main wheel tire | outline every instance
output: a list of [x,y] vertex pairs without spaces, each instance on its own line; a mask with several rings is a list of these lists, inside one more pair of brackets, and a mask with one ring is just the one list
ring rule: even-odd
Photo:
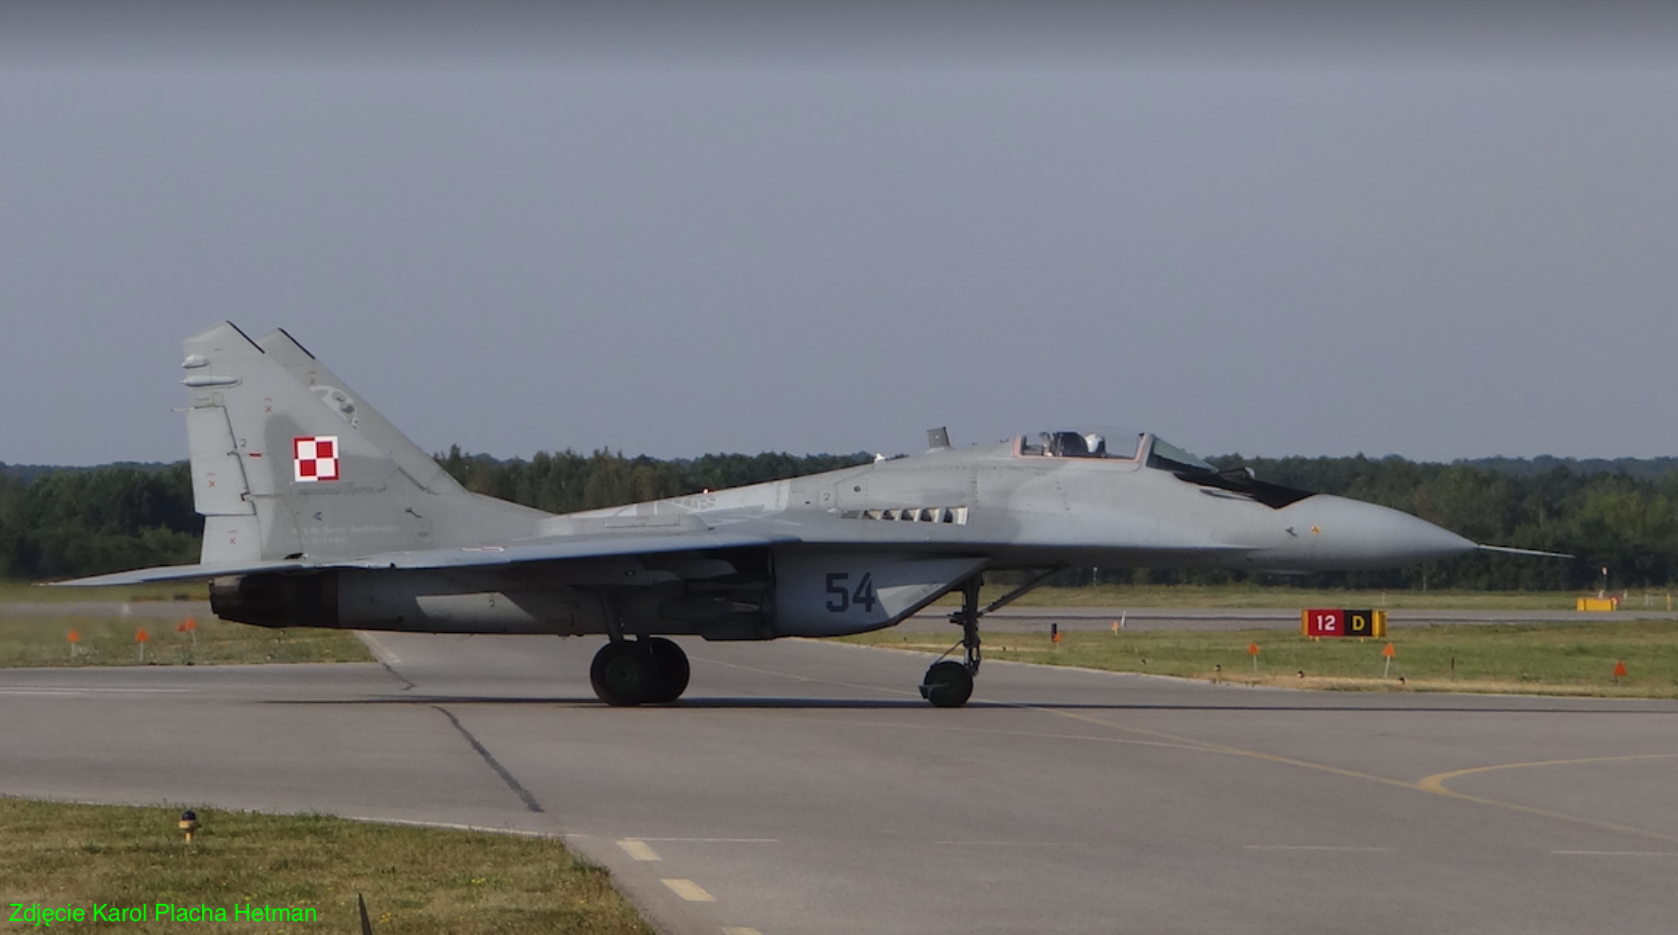
[[656,676],[653,690],[646,700],[651,703],[665,704],[673,702],[682,695],[689,683],[691,674],[691,666],[685,653],[679,645],[669,639],[653,637],[644,640],[655,666]]
[[592,686],[600,700],[612,706],[631,706],[638,705],[650,699],[658,686],[658,669],[650,652],[639,643],[621,642],[608,642],[594,657],[590,674]]
[[921,692],[926,699],[936,707],[951,708],[963,706],[971,696],[973,688],[973,678],[964,665],[954,661],[942,661],[931,666],[924,677]]

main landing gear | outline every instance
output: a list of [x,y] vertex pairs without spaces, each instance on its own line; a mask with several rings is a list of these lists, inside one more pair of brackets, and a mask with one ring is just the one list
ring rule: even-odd
[[610,641],[598,651],[591,666],[591,682],[599,699],[612,706],[631,706],[647,703],[663,704],[673,702],[685,691],[690,679],[690,663],[678,644],[662,637],[642,637],[633,641],[621,639]]

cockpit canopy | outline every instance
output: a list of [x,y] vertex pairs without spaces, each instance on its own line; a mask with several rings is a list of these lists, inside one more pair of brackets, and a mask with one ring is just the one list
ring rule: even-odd
[[1151,443],[1147,457],[1147,466],[1182,474],[1217,473],[1217,468],[1191,453],[1155,436],[1147,436]]
[[1250,500],[1275,509],[1281,509],[1314,495],[1308,491],[1258,480],[1249,468],[1235,467],[1222,471],[1193,454],[1149,433],[1095,428],[1081,428],[1038,433],[1035,444],[1029,436],[1017,439],[1017,450],[1020,457],[1057,458],[1124,461],[1171,473],[1184,482],[1202,488],[1211,495],[1225,498]]
[[1193,454],[1149,433],[1095,428],[1083,428],[1040,432],[1034,444],[1029,436],[1020,439],[1020,455],[1026,457],[1076,458],[1088,459],[1143,460],[1147,467],[1178,473],[1216,473],[1217,469]]

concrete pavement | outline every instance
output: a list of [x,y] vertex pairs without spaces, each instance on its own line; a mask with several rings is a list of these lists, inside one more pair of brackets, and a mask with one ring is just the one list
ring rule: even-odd
[[586,677],[594,640],[377,634],[371,642],[385,664],[0,671],[0,793],[98,802],[166,802],[502,828],[554,834],[613,870],[618,884],[668,933],[820,934],[863,931],[1324,933],[1373,928],[1412,932],[1669,932],[1678,913],[1678,795],[1678,703],[1405,694],[1315,694],[988,662],[971,706],[933,710],[914,693],[927,657],[827,643],[685,644],[695,667],[690,695],[671,708],[609,709],[594,701]]

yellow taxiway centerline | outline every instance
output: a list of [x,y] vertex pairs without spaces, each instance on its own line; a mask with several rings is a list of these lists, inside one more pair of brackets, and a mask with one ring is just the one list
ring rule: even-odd
[[633,859],[637,861],[658,861],[663,859],[647,845],[644,841],[636,839],[626,839],[617,841],[618,846],[623,850]]
[[714,902],[716,898],[692,881],[684,879],[662,879],[661,882],[684,900],[695,902]]

